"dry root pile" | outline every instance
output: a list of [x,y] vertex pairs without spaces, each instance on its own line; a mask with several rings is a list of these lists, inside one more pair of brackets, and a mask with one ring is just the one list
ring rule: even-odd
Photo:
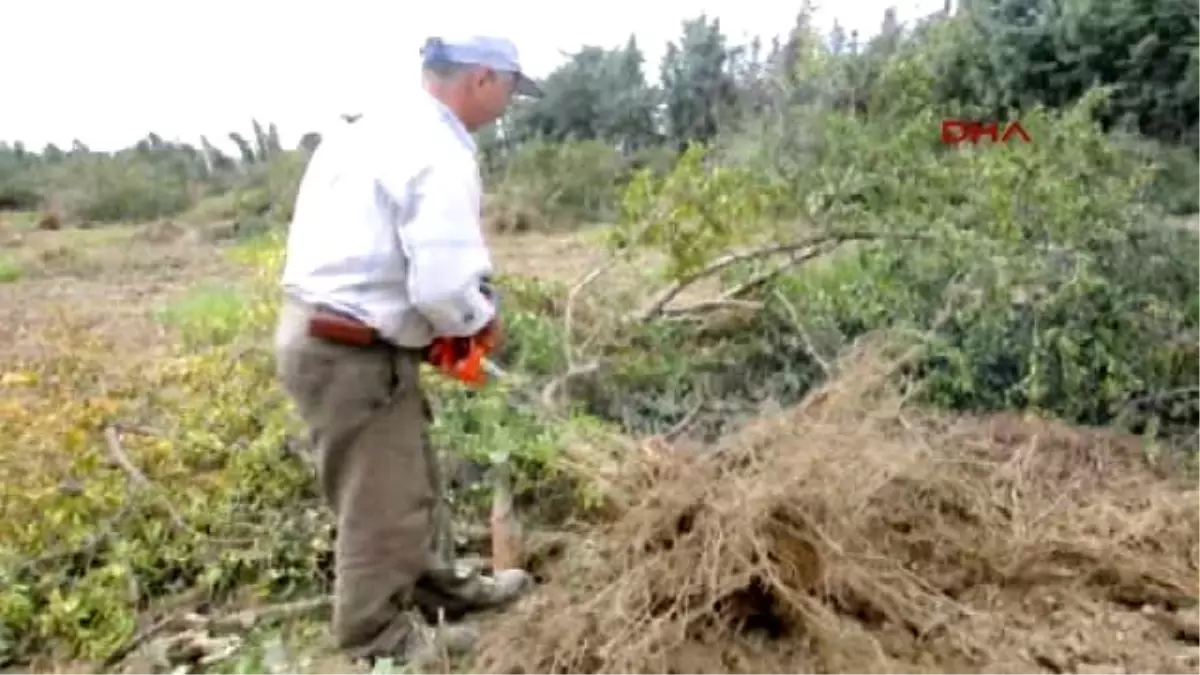
[[893,399],[866,396],[864,373],[850,373],[841,383],[773,419],[762,421],[708,456],[643,456],[621,470],[625,500],[614,519],[574,546],[538,594],[501,618],[489,630],[474,671],[513,672],[1196,672],[1196,631],[1198,507],[1196,487],[1152,468],[1136,439],[1013,417],[983,419],[912,416]]

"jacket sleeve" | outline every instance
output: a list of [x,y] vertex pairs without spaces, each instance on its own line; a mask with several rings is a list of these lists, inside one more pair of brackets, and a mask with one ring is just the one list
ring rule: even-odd
[[[490,256],[483,238],[480,220],[480,187],[477,173],[471,167],[449,163],[425,167],[399,188],[383,179],[379,183],[403,208],[405,216],[399,219],[397,235],[407,261],[407,282],[409,299],[416,310],[428,320],[438,335],[464,337],[476,334],[492,321],[496,313],[495,306],[482,287],[493,272]],[[403,190],[405,195],[395,195],[394,190]]]

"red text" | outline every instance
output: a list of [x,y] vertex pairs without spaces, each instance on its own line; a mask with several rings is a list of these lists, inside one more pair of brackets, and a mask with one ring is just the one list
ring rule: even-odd
[[1019,137],[1026,143],[1031,143],[1031,138],[1019,121],[1012,121],[1003,126],[998,121],[980,122],[965,120],[943,120],[941,128],[941,143],[951,145],[969,141],[973,144],[978,144],[980,138],[986,136],[994,143],[1005,143],[1015,136]]

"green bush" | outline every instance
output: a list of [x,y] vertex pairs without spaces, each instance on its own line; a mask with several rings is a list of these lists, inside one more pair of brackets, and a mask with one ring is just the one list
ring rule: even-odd
[[287,222],[291,219],[296,197],[308,158],[307,154],[298,151],[280,153],[266,162],[248,167],[246,176],[233,190],[233,213],[240,217],[253,216],[265,216],[276,222]]
[[491,178],[491,186],[498,201],[512,200],[529,205],[554,223],[571,224],[603,222],[612,219],[626,165],[616,149],[599,141],[560,143],[536,142],[522,146],[506,159],[500,172]]
[[30,172],[16,169],[11,171],[0,172],[0,211],[21,211],[37,209],[42,204],[42,197],[35,187]]
[[1128,143],[1138,155],[1155,166],[1154,180],[1147,187],[1146,200],[1162,209],[1170,215],[1188,215],[1200,212],[1200,157],[1196,148],[1165,144],[1137,138],[1125,138],[1124,142]]
[[53,208],[63,213],[69,222],[136,222],[174,216],[196,207],[188,216],[194,221],[258,216],[277,222],[289,219],[308,154],[301,152],[271,152],[244,165],[223,164],[219,170],[208,166],[200,152],[188,146],[164,144],[160,139],[115,153],[96,153],[85,150],[43,155],[20,154],[0,146],[0,209]]
[[[946,152],[928,140],[939,116],[929,107],[881,123],[833,114],[807,118],[818,138],[811,172],[713,166],[696,149],[666,178],[639,177],[626,193],[626,213],[615,243],[655,248],[665,253],[668,278],[680,279],[725,252],[767,239],[784,242],[811,236],[869,232],[884,240],[835,253],[827,264],[802,267],[760,288],[766,310],[729,330],[675,335],[675,346],[655,345],[656,354],[684,350],[694,359],[683,388],[740,401],[799,397],[819,378],[817,349],[826,359],[851,340],[878,329],[909,330],[927,336],[928,350],[918,369],[928,400],[957,409],[1030,408],[1088,424],[1122,423],[1141,430],[1194,430],[1197,424],[1198,263],[1196,234],[1169,227],[1141,202],[1156,173],[1143,157],[1105,134],[1091,119],[1103,92],[1097,91],[1066,112],[1029,111],[1023,121],[1035,141],[1030,144],[968,146]],[[762,270],[762,263],[737,266],[723,280],[726,287]],[[673,374],[662,373],[645,387],[660,395]],[[781,223],[767,216],[781,213],[800,214]]]
[[95,155],[69,159],[47,167],[44,192],[46,201],[59,207],[74,220],[98,222],[146,221],[179,213],[192,204],[192,189],[189,180],[179,173],[168,171],[145,158],[131,154],[122,156]]

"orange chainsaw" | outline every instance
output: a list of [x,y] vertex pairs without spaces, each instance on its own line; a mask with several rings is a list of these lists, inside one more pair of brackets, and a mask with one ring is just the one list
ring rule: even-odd
[[445,374],[472,387],[481,387],[487,380],[489,370],[486,365],[488,355],[495,349],[495,337],[489,328],[472,337],[440,337],[435,339],[426,350],[425,361]]
[[[490,363],[487,358],[496,347],[496,336],[493,323],[488,325],[473,337],[437,337],[427,348],[424,355],[425,361],[450,377],[470,386],[478,388],[486,382]],[[485,280],[481,285],[480,292],[493,303],[498,305],[497,295],[489,280]],[[499,306],[495,307],[495,314],[499,316]]]

